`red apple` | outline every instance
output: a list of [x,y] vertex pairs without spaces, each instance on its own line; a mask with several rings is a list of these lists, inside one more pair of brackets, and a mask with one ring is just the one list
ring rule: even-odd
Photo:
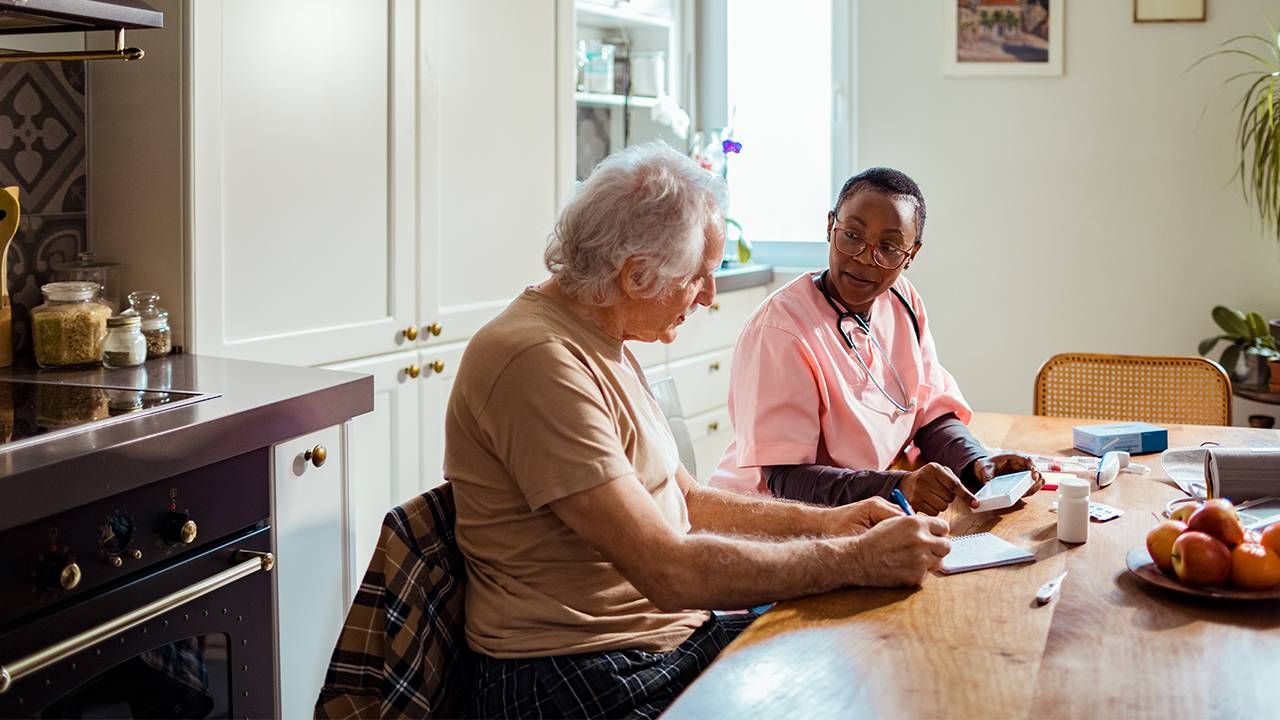
[[1260,543],[1280,555],[1280,523],[1276,523],[1265,528],[1261,533]]
[[1146,536],[1146,547],[1154,562],[1161,571],[1168,573],[1173,572],[1171,554],[1174,542],[1180,534],[1187,530],[1187,524],[1174,520],[1165,520],[1153,527]]
[[1199,509],[1200,504],[1193,502],[1186,502],[1178,505],[1170,514],[1170,519],[1180,521],[1185,523],[1194,512]]
[[1243,541],[1244,532],[1236,514],[1234,507],[1228,500],[1222,499],[1208,500],[1186,520],[1189,531],[1203,532],[1216,538],[1231,548]]
[[1243,589],[1252,590],[1267,590],[1280,584],[1280,556],[1271,549],[1259,544],[1242,543],[1232,550],[1231,559],[1231,579],[1233,584]]
[[1174,542],[1171,555],[1174,571],[1180,580],[1190,585],[1220,585],[1226,581],[1231,572],[1231,553],[1227,546],[1206,533],[1190,530],[1181,534]]

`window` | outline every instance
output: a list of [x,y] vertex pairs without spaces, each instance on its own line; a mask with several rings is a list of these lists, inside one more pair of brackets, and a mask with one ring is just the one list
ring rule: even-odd
[[731,156],[729,167],[730,215],[742,225],[745,236],[754,243],[781,241],[823,242],[824,220],[838,187],[850,173],[853,142],[850,93],[852,20],[849,0],[791,0],[784,5],[747,0],[727,0],[726,11],[727,101],[735,138],[744,146],[740,155]]

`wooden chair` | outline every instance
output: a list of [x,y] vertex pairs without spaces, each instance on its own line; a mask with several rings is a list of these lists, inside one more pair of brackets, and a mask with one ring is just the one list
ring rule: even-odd
[[1176,424],[1231,425],[1232,382],[1219,364],[1198,356],[1156,356],[1065,353],[1052,356],[1040,369],[1035,382],[1034,411],[1035,415]]

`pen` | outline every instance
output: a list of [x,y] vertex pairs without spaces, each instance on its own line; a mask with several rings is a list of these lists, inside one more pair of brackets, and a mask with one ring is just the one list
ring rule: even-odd
[[904,495],[899,489],[895,488],[891,491],[891,497],[896,504],[903,510],[905,514],[909,516],[914,514],[914,512]]

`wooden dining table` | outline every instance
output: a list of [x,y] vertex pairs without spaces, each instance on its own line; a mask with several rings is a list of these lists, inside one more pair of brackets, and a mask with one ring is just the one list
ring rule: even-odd
[[[1072,546],[1056,540],[1055,492],[1042,491],[1004,512],[974,513],[956,503],[946,512],[953,536],[988,531],[1036,554],[1036,562],[950,575],[930,574],[918,589],[848,589],[778,603],[745,631],[669,709],[665,718],[808,718],[851,717],[918,718],[1280,717],[1280,601],[1235,601],[1202,599],[1153,587],[1126,571],[1126,553],[1141,546],[1167,501],[1183,495],[1162,470],[1158,454],[1134,458],[1152,468],[1147,476],[1123,474],[1111,485],[1093,493],[1092,499],[1124,510],[1122,518],[1090,525],[1087,543]],[[990,447],[1044,454],[1072,454],[1072,426],[1092,421],[979,413],[970,425],[976,436]],[[1280,431],[1230,427],[1168,425],[1170,447],[1196,447],[1207,440],[1238,447],[1280,447]],[[1040,585],[1066,571],[1058,597],[1042,607],[1033,599]]]

